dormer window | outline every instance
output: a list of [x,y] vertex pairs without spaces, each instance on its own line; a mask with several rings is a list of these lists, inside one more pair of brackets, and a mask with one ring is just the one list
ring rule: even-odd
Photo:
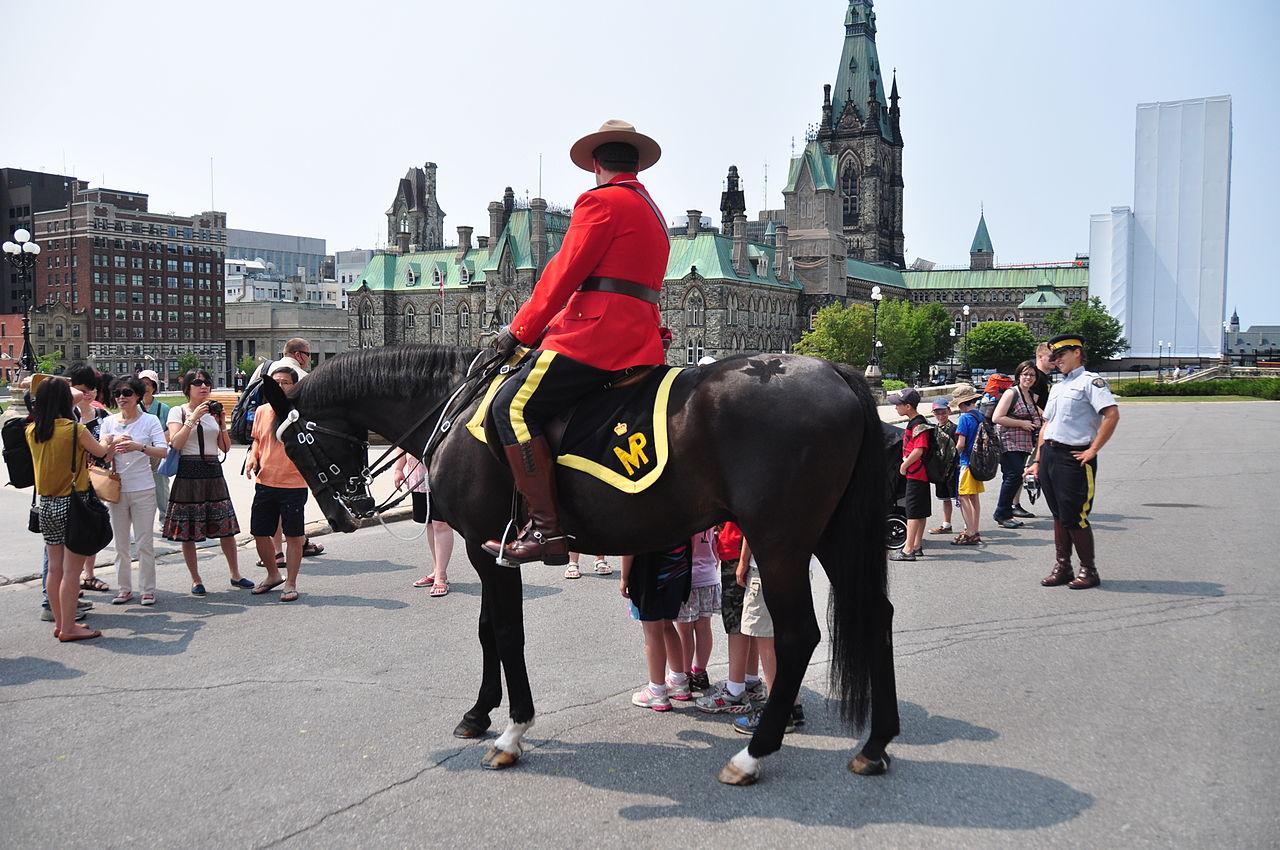
[[417,277],[414,271],[411,267],[407,267],[405,273],[406,285],[411,287],[417,285]]
[[439,286],[442,284],[443,280],[441,269],[437,266],[433,271],[433,281],[434,285]]
[[470,280],[470,274],[466,266],[460,266],[460,282],[464,285],[469,284]]

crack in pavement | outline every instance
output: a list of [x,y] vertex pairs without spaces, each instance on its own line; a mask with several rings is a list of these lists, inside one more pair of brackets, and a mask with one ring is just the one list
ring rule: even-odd
[[250,685],[338,684],[386,689],[396,693],[405,693],[437,699],[465,702],[470,701],[463,697],[438,694],[415,689],[409,690],[383,683],[327,678],[312,678],[308,679],[247,679],[206,685],[111,688],[93,691],[47,694],[4,700],[0,700],[0,706],[49,699],[66,699],[131,694],[208,691]]
[[312,823],[267,843],[256,845],[257,850],[279,846],[285,842],[315,829],[331,818],[355,810],[381,795],[396,788],[412,783],[431,771],[436,769],[466,751],[474,748],[475,744],[468,744],[433,763],[429,764],[411,775],[374,790],[362,798],[325,814]]

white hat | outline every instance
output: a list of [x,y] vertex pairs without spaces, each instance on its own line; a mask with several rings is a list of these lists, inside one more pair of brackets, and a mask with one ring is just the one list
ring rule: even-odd
[[149,379],[158,389],[160,386],[160,380],[158,374],[153,370],[140,370],[136,376],[140,379]]

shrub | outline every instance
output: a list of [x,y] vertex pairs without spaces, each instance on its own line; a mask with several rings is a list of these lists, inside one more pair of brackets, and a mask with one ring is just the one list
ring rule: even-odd
[[887,392],[891,392],[907,388],[908,384],[904,381],[893,379],[883,379],[882,383],[883,389]]
[[1111,389],[1116,395],[1134,397],[1153,397],[1166,396],[1189,397],[1231,395],[1247,396],[1270,400],[1280,400],[1280,378],[1236,378],[1180,383],[1159,383],[1135,380],[1111,383]]

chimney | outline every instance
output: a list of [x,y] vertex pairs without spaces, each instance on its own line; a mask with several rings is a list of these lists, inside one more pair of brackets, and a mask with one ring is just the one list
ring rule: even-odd
[[686,235],[691,238],[696,236],[700,229],[701,210],[691,209],[687,211],[687,219]]
[[409,252],[410,242],[409,244],[410,234],[402,232],[397,234],[397,246],[399,253],[406,254]]
[[540,274],[546,262],[548,249],[548,242],[546,230],[546,218],[547,202],[541,198],[534,198],[529,202],[532,258],[536,273]]
[[472,241],[473,227],[469,226],[457,226],[458,242],[458,247],[457,260],[461,261],[472,248]]
[[733,233],[732,262],[736,272],[741,276],[748,276],[749,270],[746,231],[747,220],[745,214],[740,212],[733,218]]
[[790,280],[788,229],[786,224],[776,224],[775,229],[775,244],[774,263],[778,279],[785,282]]
[[501,235],[504,224],[504,211],[502,202],[495,201],[488,204],[489,220],[489,243],[496,245]]
[[477,236],[476,238],[478,250],[479,249],[483,250],[488,248],[489,242],[489,237],[485,235]]

